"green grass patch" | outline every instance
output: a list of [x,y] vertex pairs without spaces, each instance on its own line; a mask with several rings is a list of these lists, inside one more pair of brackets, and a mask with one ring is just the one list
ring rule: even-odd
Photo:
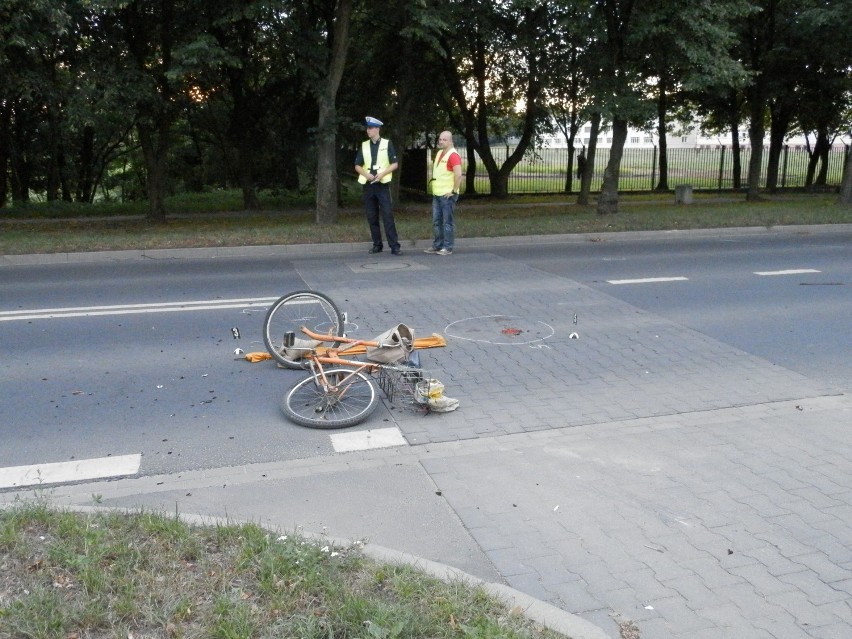
[[[743,196],[696,194],[694,204],[676,205],[672,194],[623,195],[616,215],[599,216],[594,206],[579,206],[565,198],[538,196],[514,196],[505,200],[476,197],[462,198],[457,209],[456,238],[713,228],[852,223],[852,207],[838,205],[836,195],[784,195],[747,203]],[[300,208],[256,212],[226,211],[221,201],[216,201],[221,205],[213,208],[168,216],[165,224],[150,223],[144,216],[80,217],[23,222],[0,217],[0,255],[118,250],[357,242],[369,243],[369,234],[364,214],[359,205],[341,208],[336,224],[316,225],[313,210]],[[431,210],[428,202],[404,202],[395,213],[397,227],[402,241],[425,240],[431,238]]]
[[341,549],[297,535],[276,536],[254,525],[194,527],[163,514],[81,514],[51,510],[40,503],[21,503],[0,513],[0,636],[33,639],[67,639],[71,637],[156,637],[238,639],[284,637],[444,638],[467,637],[555,639],[561,635],[545,630],[496,601],[477,585],[437,580],[409,566],[377,563],[364,556],[357,545]]

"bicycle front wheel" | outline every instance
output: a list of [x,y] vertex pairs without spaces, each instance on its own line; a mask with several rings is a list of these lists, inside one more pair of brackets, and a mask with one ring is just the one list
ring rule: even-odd
[[[290,368],[305,368],[304,356],[312,350],[313,342],[309,342],[299,328],[304,326],[317,333],[334,337],[343,336],[345,328],[342,314],[331,299],[324,294],[312,291],[296,291],[280,297],[268,310],[263,326],[263,337],[266,348],[275,360]],[[294,347],[286,348],[284,344],[285,335],[289,332],[294,333],[297,341]],[[325,345],[336,347],[340,344],[336,341]]]
[[317,373],[299,382],[286,393],[281,402],[282,411],[291,420],[300,425],[312,428],[325,429],[343,428],[358,424],[368,417],[377,407],[379,400],[376,384],[368,375],[348,369],[335,369],[324,372],[328,384],[324,386],[322,374]]

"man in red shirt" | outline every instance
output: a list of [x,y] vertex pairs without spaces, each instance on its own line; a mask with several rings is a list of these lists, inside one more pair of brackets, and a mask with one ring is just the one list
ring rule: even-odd
[[453,147],[452,135],[450,131],[442,131],[438,139],[438,149],[433,162],[431,183],[432,203],[433,245],[424,252],[446,256],[452,254],[454,245],[454,215],[456,203],[458,199],[462,180],[462,168],[460,156]]

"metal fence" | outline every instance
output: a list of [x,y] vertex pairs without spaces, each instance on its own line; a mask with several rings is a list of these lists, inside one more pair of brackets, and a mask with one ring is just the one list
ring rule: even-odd
[[[679,184],[691,184],[695,189],[710,190],[731,190],[734,186],[733,163],[733,150],[723,148],[677,148],[667,150],[669,188]],[[508,190],[513,194],[565,193],[569,154],[567,148],[550,148],[528,152],[509,177]],[[655,148],[626,148],[623,154],[620,171],[619,191],[652,191],[659,180],[659,151]],[[805,186],[809,154],[804,148],[784,148],[779,163],[778,188],[801,188]],[[829,152],[826,185],[840,186],[845,158],[845,148],[836,146]],[[596,151],[591,191],[600,191],[604,172],[611,151],[607,147]],[[486,194],[490,192],[490,180],[478,156],[475,182],[477,193]],[[740,150],[741,172],[741,186],[746,187],[751,148]],[[514,149],[510,147],[495,147],[492,151],[499,165]],[[570,191],[578,193],[580,186],[576,173],[576,150]],[[761,184],[765,184],[768,149],[763,150]],[[467,168],[467,148],[456,148]]]

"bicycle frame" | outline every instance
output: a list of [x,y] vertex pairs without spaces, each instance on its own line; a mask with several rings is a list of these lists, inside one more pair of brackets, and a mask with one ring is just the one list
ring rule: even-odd
[[[312,348],[304,357],[312,368],[316,364],[322,373],[322,364],[341,365],[354,368],[359,371],[367,370],[373,372],[381,368],[383,364],[339,358],[339,349],[329,349],[330,355],[320,355]],[[326,342],[341,342],[353,346],[360,345],[370,347],[378,347],[378,342],[315,333],[306,327],[302,327],[301,332],[309,338],[315,341]],[[287,334],[288,341],[291,334]]]

